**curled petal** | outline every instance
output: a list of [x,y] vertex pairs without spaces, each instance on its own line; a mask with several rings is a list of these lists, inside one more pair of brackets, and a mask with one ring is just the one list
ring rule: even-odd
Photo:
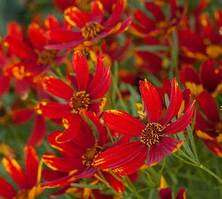
[[132,116],[125,112],[113,110],[108,111],[104,112],[103,117],[104,115],[105,124],[112,130],[125,135],[134,136],[138,136],[145,127],[139,120],[133,117]]

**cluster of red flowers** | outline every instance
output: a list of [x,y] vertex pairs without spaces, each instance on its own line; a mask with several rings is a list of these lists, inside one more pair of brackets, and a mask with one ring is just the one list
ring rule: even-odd
[[[51,15],[45,18],[35,17],[27,28],[15,22],[8,23],[7,34],[1,39],[0,54],[0,124],[6,129],[13,125],[20,126],[34,121],[33,128],[26,140],[24,156],[25,160],[25,168],[18,163],[6,144],[1,144],[0,148],[5,157],[2,159],[3,166],[14,182],[10,184],[8,178],[0,177],[0,197],[8,199],[33,199],[49,190],[52,197],[68,193],[80,198],[106,198],[121,197],[127,188],[125,180],[136,181],[139,172],[160,163],[164,158],[179,150],[185,140],[180,140],[178,134],[184,133],[186,139],[186,128],[193,122],[194,137],[201,139],[213,154],[222,157],[222,123],[220,115],[220,108],[222,92],[222,10],[215,10],[213,17],[203,10],[209,5],[206,0],[201,0],[195,8],[190,9],[187,3],[180,4],[177,0],[163,1],[159,0],[149,1],[138,1],[114,0],[54,0],[54,4],[63,17],[62,21]],[[181,188],[176,197],[172,196],[171,189],[165,186],[159,192],[159,196],[164,199],[175,198],[185,198],[185,189]],[[96,188],[89,188],[102,183],[113,192],[108,193]],[[80,186],[74,189],[73,185],[83,181],[90,185],[86,188]],[[9,95],[12,102],[6,103]]]

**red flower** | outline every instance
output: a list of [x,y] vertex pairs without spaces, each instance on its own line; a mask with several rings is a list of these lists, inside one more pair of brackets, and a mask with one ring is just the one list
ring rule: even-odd
[[197,135],[201,138],[209,149],[211,151],[216,155],[222,157],[222,122],[219,113],[219,108],[216,103],[214,99],[208,92],[204,91],[197,98],[200,108],[198,112],[197,111],[196,122],[195,127]]
[[21,26],[16,23],[9,24],[8,31],[8,35],[4,39],[4,43],[8,50],[8,54],[12,57],[18,58],[13,62],[4,67],[4,76],[10,78],[14,77],[16,90],[20,95],[25,95],[28,90],[35,82],[35,77],[37,76],[47,69],[49,65],[55,63],[61,59],[55,50],[45,50],[44,47],[49,41],[46,34],[46,31],[51,28],[50,26],[54,27],[57,23],[53,17],[49,17],[46,21],[48,26],[43,28],[37,22],[33,22],[29,25],[27,33],[28,37],[25,36],[25,34],[22,30]]
[[147,11],[151,13],[153,17],[148,16],[145,12],[142,11],[137,9],[135,13],[134,12],[134,16],[136,20],[132,24],[132,30],[135,34],[143,37],[150,36],[156,36],[160,35],[164,37],[161,38],[164,38],[165,34],[172,30],[172,28],[177,26],[183,18],[185,9],[180,7],[177,2],[177,0],[170,0],[165,4],[169,4],[171,14],[170,18],[169,18],[163,14],[165,13],[162,11],[162,7],[155,2],[145,2],[145,7]]
[[102,3],[98,1],[93,1],[91,4],[91,8],[90,12],[82,11],[77,7],[70,7],[66,9],[64,13],[64,17],[69,26],[65,28],[62,27],[49,31],[49,36],[55,43],[47,46],[48,49],[57,49],[72,48],[77,46],[80,44],[90,45],[109,35],[114,34],[118,34],[126,30],[131,23],[131,19],[129,18],[122,22],[121,23],[120,18],[123,13],[125,7],[126,1],[124,0],[118,0],[115,5],[112,13],[110,17],[105,21],[105,14]]
[[43,86],[46,91],[51,94],[64,100],[64,103],[52,102],[44,102],[40,104],[40,108],[44,116],[54,119],[62,118],[70,114],[77,114],[83,111],[88,110],[93,111],[99,113],[99,108],[102,102],[102,99],[108,90],[111,82],[110,69],[108,66],[103,66],[103,59],[100,55],[97,61],[97,65],[95,70],[95,74],[91,77],[89,71],[89,66],[87,60],[84,56],[77,53],[73,57],[73,69],[76,75],[70,79],[72,79],[72,87],[63,81],[52,77],[46,77],[43,81]]
[[39,166],[39,162],[35,149],[29,146],[25,148],[25,169],[24,171],[14,158],[4,158],[3,161],[3,165],[5,169],[17,186],[17,188],[16,189],[4,179],[5,178],[0,177],[0,183],[1,187],[0,192],[0,196],[7,199],[18,198],[18,199],[23,198],[29,198],[30,196],[35,197],[42,192],[41,188],[38,185]]
[[196,96],[198,95],[204,90],[214,94],[216,96],[221,86],[222,80],[222,68],[221,64],[215,61],[211,60],[208,60],[201,64],[201,65],[198,71],[193,67],[190,65],[184,65],[181,70],[180,73],[180,78],[182,82],[191,92],[193,94]]
[[125,112],[113,110],[107,111],[104,114],[104,119],[107,126],[113,131],[117,132],[130,138],[135,138],[134,141],[127,143],[121,143],[102,152],[95,160],[95,165],[102,169],[112,169],[119,172],[122,175],[130,174],[138,170],[139,167],[143,165],[146,159],[146,164],[151,165],[158,163],[166,156],[174,152],[181,146],[182,142],[174,138],[170,137],[170,135],[183,131],[190,123],[194,110],[194,103],[190,104],[183,115],[175,121],[172,121],[173,117],[176,117],[181,107],[182,99],[183,101],[182,93],[178,86],[176,80],[172,80],[171,85],[171,93],[169,106],[164,114],[163,109],[163,102],[156,88],[150,83],[146,81],[140,81],[140,90],[144,105],[147,117],[147,122],[144,123]]
[[170,199],[174,198],[177,199],[186,199],[186,190],[184,188],[180,188],[176,196],[174,197],[172,196],[172,192],[171,188],[162,188],[161,190],[160,188],[159,195],[160,195],[160,199]]
[[[61,155],[59,157],[53,154],[47,154],[43,155],[43,160],[46,165],[53,170],[67,174],[65,177],[43,183],[43,188],[50,187],[61,187],[66,186],[73,182],[82,178],[89,178],[100,175],[97,169],[93,164],[94,159],[106,146],[108,140],[107,135],[106,129],[100,122],[99,118],[94,114],[89,112],[86,113],[87,119],[91,121],[95,129],[93,130],[79,115],[72,116],[66,120],[68,127],[64,132],[59,132],[57,131],[49,135],[48,141],[50,145],[59,151]],[[110,184],[116,191],[120,192],[124,190],[123,184],[109,173],[103,173],[103,175]],[[97,138],[95,137],[94,130],[97,136]]]

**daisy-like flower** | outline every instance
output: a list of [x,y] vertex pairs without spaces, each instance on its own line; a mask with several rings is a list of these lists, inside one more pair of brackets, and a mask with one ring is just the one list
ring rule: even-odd
[[133,117],[126,112],[111,110],[104,112],[104,119],[107,126],[113,131],[128,137],[132,141],[125,143],[121,143],[114,146],[99,154],[94,163],[94,165],[102,169],[111,169],[118,172],[122,175],[130,174],[136,171],[145,163],[150,166],[159,162],[166,156],[176,151],[182,144],[182,142],[170,136],[182,131],[190,124],[194,109],[194,102],[188,105],[182,116],[175,120],[174,117],[177,117],[179,110],[181,110],[181,106],[183,99],[183,95],[175,79],[171,81],[171,90],[169,106],[164,111],[163,106],[163,102],[158,92],[157,88],[147,81],[140,81],[140,90],[146,114],[147,121],[143,122],[138,119]]
[[27,92],[29,91],[30,87],[33,87],[36,82],[38,76],[43,72],[48,69],[48,66],[61,60],[61,55],[57,55],[57,51],[53,50],[47,50],[43,48],[49,41],[47,36],[46,31],[55,26],[59,24],[54,17],[50,16],[45,21],[46,26],[41,26],[36,22],[32,22],[29,26],[27,32],[27,36],[20,25],[14,22],[10,23],[8,26],[8,33],[4,39],[4,45],[7,50],[8,54],[13,58],[11,63],[7,64],[3,69],[3,76],[11,80],[12,78],[15,83],[15,88],[16,92],[22,96],[26,96]]
[[69,85],[63,81],[59,79],[52,77],[48,77],[44,78],[43,83],[43,88],[49,93],[56,97],[63,99],[64,103],[54,102],[44,102],[40,103],[40,108],[43,115],[52,119],[59,119],[64,117],[70,114],[78,114],[83,111],[89,110],[98,113],[100,109],[100,106],[103,100],[104,96],[108,90],[110,86],[111,80],[110,69],[108,66],[104,66],[102,56],[98,57],[94,75],[91,77],[89,70],[89,66],[86,58],[82,55],[76,52],[73,56],[73,69],[75,73],[75,77],[71,77],[71,85]]
[[27,146],[25,149],[25,170],[23,170],[16,160],[13,158],[4,158],[2,162],[5,169],[17,186],[17,188],[14,188],[14,186],[10,184],[2,177],[0,177],[0,196],[6,199],[13,199],[11,198],[22,199],[26,198],[29,199],[33,199],[37,197],[42,191],[42,190],[38,184],[40,179],[38,179],[40,176],[39,171],[39,161],[36,153],[33,147]]
[[55,154],[44,154],[43,159],[44,163],[50,168],[55,171],[60,172],[65,174],[65,176],[61,178],[43,183],[42,187],[47,188],[57,187],[61,187],[66,186],[73,182],[81,179],[82,178],[92,178],[101,176],[98,171],[102,172],[102,175],[114,189],[118,192],[124,191],[124,187],[121,181],[117,179],[108,172],[103,172],[94,166],[93,163],[95,158],[106,146],[108,142],[107,132],[105,126],[101,124],[100,119],[95,114],[91,112],[87,112],[85,116],[86,116],[87,120],[91,122],[96,129],[91,128],[88,123],[78,115],[73,116],[66,118],[67,122],[69,125],[67,129],[63,132],[57,131],[49,135],[48,140],[49,144],[60,152],[60,157]]
[[200,66],[199,70],[197,70],[191,65],[189,65],[185,64],[180,71],[180,79],[185,86],[189,89],[194,96],[198,96],[201,92],[206,91],[210,93],[212,93],[213,96],[217,96],[221,91],[222,87],[222,67],[220,63],[213,60],[208,60],[204,62]]
[[218,106],[215,100],[208,92],[204,91],[197,97],[197,101],[199,105],[199,109],[197,112],[196,121],[195,125],[196,133],[204,142],[210,151],[214,153],[216,155],[220,157],[222,157],[222,121],[220,117],[219,111],[220,111]]
[[[54,44],[46,45],[47,49],[64,49],[76,47],[80,44],[91,45],[95,43],[101,39],[107,37],[108,35],[121,33],[127,29],[131,22],[131,18],[127,18],[124,22],[120,21],[122,15],[126,4],[126,0],[119,0],[114,4],[112,13],[108,19],[105,19],[105,13],[103,5],[100,1],[93,1],[91,4],[91,11],[83,11],[76,7],[75,6],[67,8],[64,13],[64,17],[66,22],[69,26],[57,28],[49,31],[49,36],[54,42]],[[63,35],[67,35],[64,37]]]

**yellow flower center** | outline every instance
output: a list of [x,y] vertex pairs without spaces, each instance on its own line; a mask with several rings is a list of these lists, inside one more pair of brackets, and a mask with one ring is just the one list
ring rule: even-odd
[[40,64],[44,65],[48,65],[53,63],[56,56],[56,53],[58,53],[54,50],[42,50],[44,51],[38,52],[38,58],[37,63]]
[[69,104],[72,109],[72,112],[75,113],[75,114],[80,112],[84,110],[87,110],[89,105],[90,105],[90,98],[88,93],[85,92],[87,91],[81,91],[74,93],[74,94],[70,100]]
[[141,132],[140,141],[141,142],[147,146],[150,147],[155,144],[159,143],[161,135],[162,136],[163,136],[162,132],[164,128],[163,127],[161,124],[157,123],[148,123],[143,131]]
[[103,26],[100,24],[96,22],[91,23],[88,24],[84,27],[83,27],[81,31],[82,31],[82,36],[87,40],[95,38],[101,31],[102,29],[103,31]]
[[25,70],[25,66],[21,65],[22,66],[17,66],[12,69],[12,73],[15,78],[19,80],[21,80],[25,78],[26,77],[32,76],[31,75],[31,73],[26,71]]
[[93,166],[92,165],[95,158],[101,150],[101,148],[99,146],[95,145],[94,147],[90,148],[87,149],[85,153],[82,157],[82,163],[87,167]]

